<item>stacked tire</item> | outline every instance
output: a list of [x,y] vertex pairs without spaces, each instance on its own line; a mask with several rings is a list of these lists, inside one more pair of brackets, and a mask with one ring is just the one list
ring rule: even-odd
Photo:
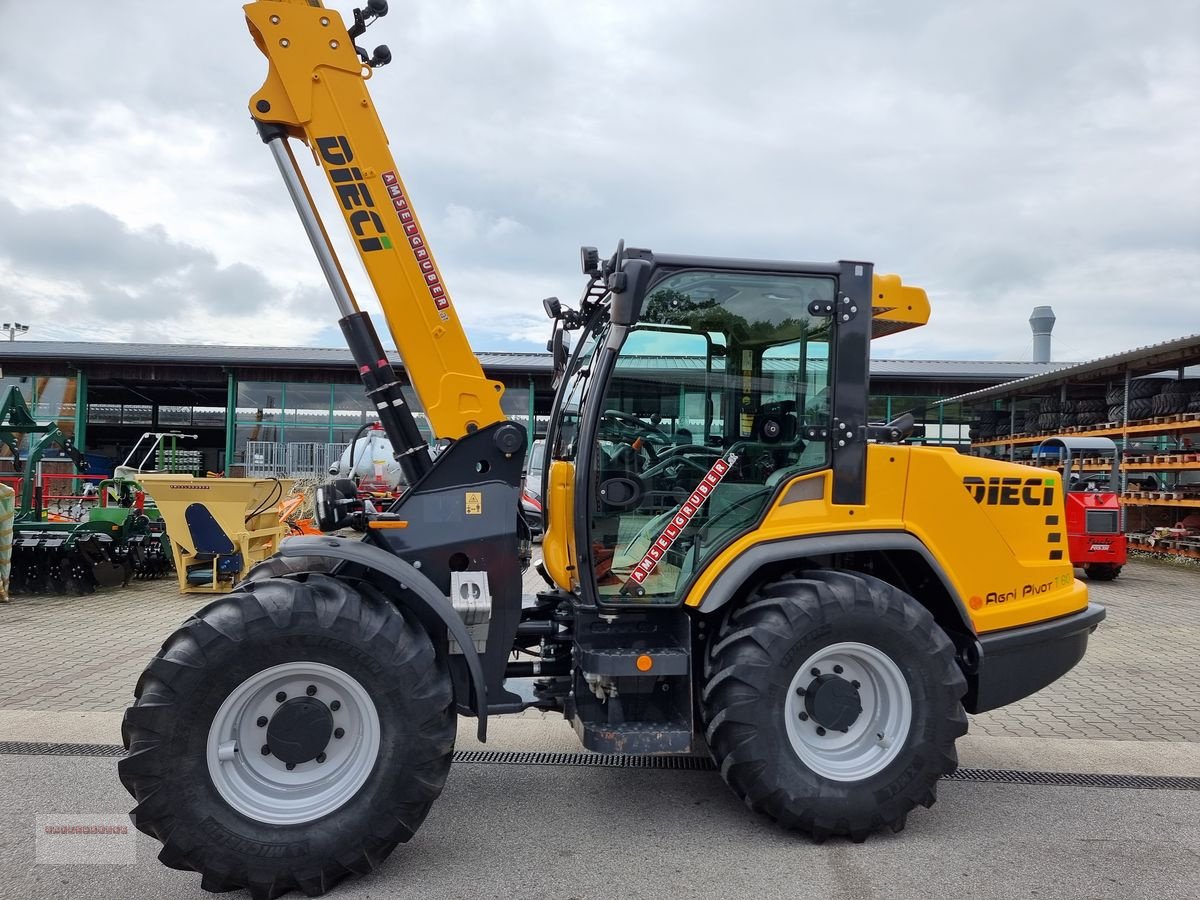
[[996,411],[988,410],[981,412],[977,427],[978,441],[988,441],[993,440],[997,437],[996,428],[999,415]]
[[1196,379],[1185,379],[1167,382],[1160,393],[1153,397],[1152,404],[1152,416],[1170,416],[1177,415],[1187,412],[1192,400],[1192,396],[1200,385]]
[[1124,386],[1120,385],[1109,389],[1106,395],[1107,411],[1107,422],[1113,423],[1117,425],[1124,425],[1124,405],[1125,397]]
[[1109,421],[1107,417],[1107,406],[1105,398],[1089,398],[1075,402],[1075,424],[1081,426],[1099,425]]
[[[1130,422],[1148,419],[1156,415],[1167,415],[1156,411],[1156,402],[1161,409],[1163,405],[1158,399],[1166,383],[1161,379],[1144,378],[1131,380],[1129,384],[1128,403],[1128,417]],[[1109,407],[1109,421],[1124,425],[1123,416],[1125,401],[1125,388],[1123,384],[1110,389],[1106,397]]]
[[1008,410],[1001,410],[996,412],[997,418],[995,429],[996,437],[999,438],[1011,436],[1012,428],[1012,421],[1011,416]]
[[1040,401],[1033,399],[1025,411],[1017,418],[1018,426],[1018,432],[1024,434],[1035,434],[1038,430],[1038,420],[1040,413]]
[[1038,424],[1037,431],[1045,433],[1055,431],[1062,427],[1062,413],[1060,400],[1045,397],[1041,402],[1039,409]]

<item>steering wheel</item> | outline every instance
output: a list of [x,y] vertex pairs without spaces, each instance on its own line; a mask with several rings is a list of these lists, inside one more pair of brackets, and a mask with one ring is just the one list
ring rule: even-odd
[[674,467],[673,471],[669,473],[674,477],[679,474],[679,469],[683,466],[692,467],[701,477],[710,471],[710,465],[700,463],[693,459],[686,457],[671,458],[665,455],[661,458],[648,469],[642,473],[642,477],[647,479],[655,477]]
[[660,439],[664,443],[670,443],[670,437],[659,428],[642,420],[635,415],[618,410],[610,409],[604,411],[601,418],[607,418],[624,425],[638,432],[638,436],[652,436]]

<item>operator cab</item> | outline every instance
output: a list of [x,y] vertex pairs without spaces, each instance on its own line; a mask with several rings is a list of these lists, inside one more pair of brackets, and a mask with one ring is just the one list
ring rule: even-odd
[[[581,595],[603,604],[639,603],[678,604],[691,580],[718,551],[756,526],[783,485],[796,476],[830,467],[835,349],[833,316],[843,264],[804,264],[657,256],[633,249],[616,254],[602,269],[585,270],[593,279],[577,312],[548,303],[558,314],[556,323],[583,331],[563,374],[565,380],[546,440],[550,459],[575,466],[575,531]],[[865,408],[865,377],[857,378],[855,408]],[[596,282],[625,288],[599,290]]]

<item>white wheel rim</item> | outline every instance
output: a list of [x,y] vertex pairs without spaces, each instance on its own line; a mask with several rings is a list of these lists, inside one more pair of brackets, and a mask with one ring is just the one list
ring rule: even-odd
[[[358,792],[374,768],[380,745],[380,721],[374,702],[356,679],[339,669],[320,663],[303,661],[277,665],[253,674],[232,691],[220,707],[210,726],[206,752],[209,775],[220,796],[237,812],[262,823],[291,825],[312,821],[339,809]],[[297,762],[291,770],[276,755],[263,753],[268,727],[257,724],[263,719],[269,720],[281,703],[276,697],[282,692],[288,698],[311,696],[327,705],[341,737],[331,736],[324,750],[324,761]]]
[[[784,710],[787,731],[793,750],[805,765],[818,775],[838,782],[856,782],[877,774],[894,760],[907,740],[912,722],[912,698],[906,679],[895,662],[878,648],[860,642],[843,642],[827,646],[813,654],[799,667],[790,684]],[[814,670],[820,674],[835,674],[856,686],[862,710],[844,732],[824,729],[806,710],[807,692],[815,679]]]

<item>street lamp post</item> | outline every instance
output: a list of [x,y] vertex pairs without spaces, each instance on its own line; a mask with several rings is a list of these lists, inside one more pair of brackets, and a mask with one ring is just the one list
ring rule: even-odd
[[0,328],[8,333],[9,341],[14,341],[18,333],[22,335],[29,331],[30,326],[17,322],[9,323],[5,322]]

